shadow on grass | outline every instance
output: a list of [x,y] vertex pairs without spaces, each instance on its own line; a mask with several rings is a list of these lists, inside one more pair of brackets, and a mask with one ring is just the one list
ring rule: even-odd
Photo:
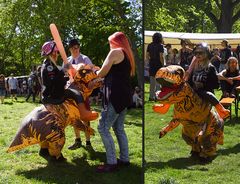
[[234,146],[230,148],[225,149],[221,149],[217,151],[219,153],[217,154],[223,155],[236,154],[240,153],[240,143],[239,143]]
[[[147,162],[146,167],[147,165],[146,169],[154,168],[157,169],[164,169],[170,167],[170,168],[179,169],[183,169],[192,170],[192,168],[188,168],[195,165],[204,165],[199,160],[195,160],[189,157],[181,157],[183,158],[178,158],[172,159],[166,162]],[[208,171],[208,169],[206,168],[200,168],[201,171]]]
[[89,152],[89,155],[85,154],[80,158],[75,158],[72,160],[67,162],[54,164],[50,163],[44,167],[40,167],[36,169],[23,171],[21,170],[16,172],[17,175],[22,175],[28,179],[32,179],[44,182],[45,183],[55,183],[60,184],[73,183],[96,184],[94,183],[103,184],[113,184],[111,183],[119,184],[124,182],[122,181],[130,181],[126,183],[133,184],[140,183],[141,175],[141,167],[133,164],[126,168],[120,168],[119,171],[112,173],[96,173],[96,166],[97,168],[96,162],[92,163],[92,159],[97,159],[101,161],[105,160],[105,152],[96,152],[92,149],[86,148]]
[[15,103],[11,102],[6,102],[5,100],[4,105],[13,105]]

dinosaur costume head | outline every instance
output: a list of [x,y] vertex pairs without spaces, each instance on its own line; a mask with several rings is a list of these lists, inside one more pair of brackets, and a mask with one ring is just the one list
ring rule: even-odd
[[184,69],[182,67],[175,65],[171,65],[169,66],[160,68],[156,74],[155,79],[156,77],[156,81],[161,85],[161,91],[157,92],[157,98],[161,103],[166,104],[164,103],[172,104],[181,99],[182,94],[181,96],[180,90],[182,87],[184,83],[183,77],[185,73]]

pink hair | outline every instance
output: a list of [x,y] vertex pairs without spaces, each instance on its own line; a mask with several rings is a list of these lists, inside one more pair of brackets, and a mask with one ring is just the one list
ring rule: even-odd
[[120,32],[115,32],[115,33],[110,36],[109,35],[108,41],[109,39],[109,43],[111,47],[111,48],[115,49],[116,48],[121,48],[126,54],[130,62],[131,68],[131,75],[132,77],[135,73],[135,63],[133,53],[132,51],[128,40],[124,33]]

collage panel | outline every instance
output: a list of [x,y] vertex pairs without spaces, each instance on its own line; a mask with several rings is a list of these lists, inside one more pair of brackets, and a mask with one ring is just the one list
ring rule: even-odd
[[240,148],[238,131],[239,127],[238,113],[239,109],[239,62],[240,56],[239,11],[240,1],[180,1],[151,0],[146,2],[144,8],[144,60],[145,88],[144,123],[145,129],[144,133],[145,149],[145,183],[192,183],[196,184],[211,183],[237,183],[239,179],[239,156]]
[[90,0],[66,0],[62,1],[52,0],[5,0],[0,2],[0,125],[0,183],[19,184],[24,183],[37,184],[52,183],[65,184],[70,183],[77,184],[120,184],[125,183],[134,184],[143,182],[142,157],[143,78],[142,51],[142,4],[140,0],[104,0],[100,1]]

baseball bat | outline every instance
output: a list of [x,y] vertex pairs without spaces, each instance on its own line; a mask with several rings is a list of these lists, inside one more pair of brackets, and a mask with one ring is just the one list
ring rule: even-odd
[[[65,65],[66,63],[67,65],[68,61],[67,56],[64,48],[62,43],[60,35],[56,26],[53,22],[51,25],[50,23],[50,27],[51,33],[53,37],[57,47],[61,56]],[[73,78],[76,72],[76,71],[72,66],[68,72],[69,73],[71,78]]]
[[55,24],[51,23],[53,24],[50,24],[50,27],[51,33],[53,37],[57,47],[61,56],[63,60],[64,64],[67,64],[68,62],[66,53],[62,43],[60,35],[57,28]]

